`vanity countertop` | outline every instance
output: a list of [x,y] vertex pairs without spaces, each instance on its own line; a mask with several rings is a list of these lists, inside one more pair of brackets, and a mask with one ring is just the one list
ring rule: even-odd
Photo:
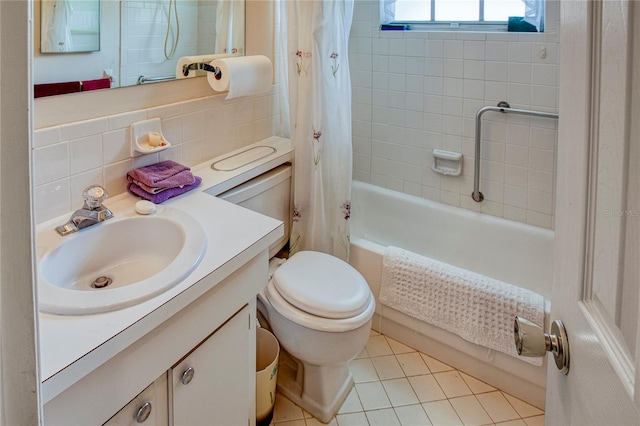
[[[261,252],[283,235],[283,226],[281,222],[227,202],[213,196],[221,193],[280,164],[290,161],[292,155],[290,141],[279,137],[272,137],[191,168],[193,173],[202,178],[202,186],[192,191],[167,201],[161,205],[185,211],[199,221],[205,232],[207,240],[207,248],[202,260],[193,272],[184,280],[163,293],[134,306],[106,313],[86,315],[60,315],[39,313],[39,337],[40,371],[42,381],[42,402],[45,403],[185,307]],[[246,165],[227,171],[215,171],[210,167],[212,163],[245,151],[254,146],[273,146],[277,151]],[[124,193],[105,201],[105,205],[117,216],[119,212],[131,211],[139,199],[128,193]],[[68,214],[38,225],[37,232],[55,232],[54,228],[67,220]],[[38,255],[42,251],[35,242]]]

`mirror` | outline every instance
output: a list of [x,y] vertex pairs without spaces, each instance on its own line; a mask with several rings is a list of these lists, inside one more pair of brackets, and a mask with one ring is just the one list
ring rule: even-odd
[[[35,21],[34,80],[36,87],[36,97],[43,96],[111,87],[122,87],[176,79],[176,64],[181,57],[212,54],[233,55],[244,55],[245,4],[243,0],[36,0],[34,11]],[[190,72],[190,76],[205,75],[200,72]],[[93,32],[93,48],[89,41]]]
[[41,11],[41,35],[40,48],[43,53],[91,52],[100,50],[100,0],[42,0]]

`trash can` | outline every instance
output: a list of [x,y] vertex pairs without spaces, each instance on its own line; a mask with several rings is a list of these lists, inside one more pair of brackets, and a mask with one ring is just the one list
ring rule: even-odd
[[256,426],[268,426],[271,422],[273,415],[273,411],[275,400],[279,353],[279,343],[273,334],[264,328],[256,327]]

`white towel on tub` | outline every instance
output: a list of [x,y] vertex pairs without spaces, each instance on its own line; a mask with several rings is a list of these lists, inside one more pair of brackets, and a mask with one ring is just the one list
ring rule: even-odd
[[381,303],[411,316],[456,334],[470,342],[508,354],[535,365],[542,365],[542,358],[519,357],[516,351],[513,334],[514,319],[516,314],[542,326],[544,318],[544,298],[535,292],[522,288],[395,247],[390,246],[385,250],[379,299]]

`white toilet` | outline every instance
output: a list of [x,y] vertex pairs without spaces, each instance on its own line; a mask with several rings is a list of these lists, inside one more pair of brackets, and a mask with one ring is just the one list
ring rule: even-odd
[[[347,263],[333,256],[324,253],[311,251],[299,251],[287,260],[273,259],[270,264],[272,276],[266,288],[258,296],[258,309],[284,350],[281,360],[277,386],[280,392],[299,406],[325,423],[330,421],[345,400],[353,386],[353,379],[347,364],[361,352],[368,340],[375,306],[375,299],[362,275]],[[252,196],[244,202],[238,194],[245,191],[240,187],[220,197],[279,219],[288,224],[290,211],[289,196],[283,196],[283,191],[290,192],[290,178],[283,179],[284,174],[290,176],[290,166],[282,166],[244,184]],[[286,243],[286,239],[270,250],[271,256]],[[274,207],[273,203],[282,204],[283,198],[288,202],[283,206]],[[288,226],[284,233],[288,239]]]

